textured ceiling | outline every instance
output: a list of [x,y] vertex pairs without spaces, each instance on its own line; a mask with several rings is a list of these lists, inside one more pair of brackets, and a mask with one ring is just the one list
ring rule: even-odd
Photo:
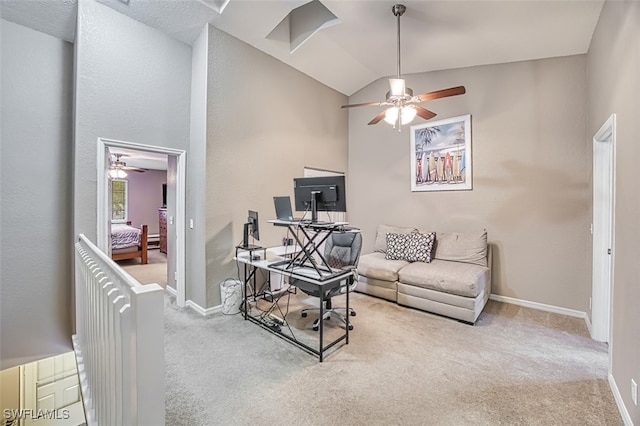
[[[396,1],[374,0],[322,0],[323,5],[338,18],[339,23],[317,31],[292,54],[289,41],[266,36],[293,10],[309,0],[231,0],[220,15],[217,11],[225,2],[220,0],[110,0],[97,1],[150,26],[158,29],[187,44],[191,44],[207,22],[273,56],[343,94],[350,95],[373,81],[396,73],[396,20],[390,9]],[[403,1],[408,10],[401,19],[402,74],[586,53],[604,0],[512,0],[492,1],[476,0],[420,1]],[[73,42],[78,0],[1,0],[2,18]]]

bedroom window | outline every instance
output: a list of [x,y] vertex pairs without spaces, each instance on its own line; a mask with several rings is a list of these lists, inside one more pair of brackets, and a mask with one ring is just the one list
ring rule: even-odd
[[128,219],[128,181],[124,180],[114,179],[111,183],[111,207],[112,213],[111,217],[112,223],[126,223]]

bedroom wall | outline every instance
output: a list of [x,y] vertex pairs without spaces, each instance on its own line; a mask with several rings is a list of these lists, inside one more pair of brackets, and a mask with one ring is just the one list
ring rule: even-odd
[[189,141],[190,89],[191,69],[191,48],[161,32],[136,21],[92,0],[79,0],[78,5],[78,25],[75,45],[76,53],[74,197],[76,201],[74,211],[74,235],[84,233],[91,241],[96,241],[96,159],[97,153],[96,142],[98,137],[187,150]]
[[[438,231],[466,231],[487,228],[489,241],[495,244],[492,293],[499,295],[582,311],[589,310],[590,282],[590,192],[591,144],[585,133],[586,79],[585,55],[407,75],[407,85],[419,93],[461,85],[467,86],[465,95],[428,102],[423,105],[439,115],[430,122],[471,113],[472,139],[473,191],[410,192],[410,128],[405,126],[400,133],[384,122],[371,127],[366,124],[381,110],[374,108],[356,108],[349,111],[349,174],[350,222],[363,230],[364,252],[372,251],[377,225],[381,223],[400,226],[413,226]],[[350,97],[350,103],[377,100],[389,89],[387,79],[380,79]],[[414,124],[425,123],[419,119]]]
[[265,222],[275,216],[273,195],[293,195],[292,178],[302,176],[304,165],[345,172],[347,168],[347,114],[339,107],[348,100],[345,96],[323,85],[277,60],[225,33],[212,27],[209,32],[208,108],[207,112],[206,243],[207,262],[206,301],[195,301],[210,306],[220,305],[220,283],[226,278],[238,276],[234,260],[234,248],[242,239],[242,229],[247,217],[247,209],[257,210],[260,218],[260,246],[277,245],[285,234],[283,228],[277,228]]
[[640,384],[640,311],[637,304],[640,299],[640,264],[638,260],[638,239],[640,235],[640,194],[638,190],[637,160],[640,156],[640,121],[638,117],[640,106],[640,2],[606,1],[593,36],[587,57],[588,85],[588,136],[590,140],[611,114],[616,113],[615,202],[613,262],[613,285],[610,353],[612,360],[612,374],[616,391],[620,396],[629,420],[640,425],[640,407],[633,404],[631,397],[631,379]]
[[[2,253],[0,262],[0,370],[71,350],[72,326],[69,305],[71,298],[73,259],[71,255],[72,229],[72,132],[73,48],[71,44],[2,19],[0,23],[1,123],[0,184],[0,245]],[[33,268],[35,259],[39,267]]]
[[139,227],[144,224],[148,225],[148,234],[159,234],[159,217],[158,208],[162,207],[162,184],[167,182],[167,172],[164,170],[154,170],[150,169],[143,173],[132,171],[127,172],[128,190],[129,219],[132,223],[132,226]]

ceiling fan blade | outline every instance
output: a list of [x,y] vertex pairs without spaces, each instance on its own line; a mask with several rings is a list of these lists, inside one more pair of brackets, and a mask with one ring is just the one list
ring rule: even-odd
[[346,105],[342,105],[341,108],[361,107],[362,106],[380,106],[386,104],[383,102],[371,102],[367,103],[363,103]]
[[368,125],[372,125],[376,124],[382,120],[385,116],[385,112],[387,111],[383,111],[380,113],[369,122]]
[[419,105],[415,105],[413,106],[416,110],[417,115],[426,120],[428,120],[436,116],[437,114]]
[[431,92],[422,94],[417,96],[419,102],[424,102],[424,101],[437,99],[447,97],[459,95],[466,93],[466,90],[464,86],[459,86],[455,87]]

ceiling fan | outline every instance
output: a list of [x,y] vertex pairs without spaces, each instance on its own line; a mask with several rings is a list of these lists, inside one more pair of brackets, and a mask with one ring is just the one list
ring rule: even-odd
[[141,172],[146,172],[147,169],[138,168],[134,167],[128,167],[125,162],[121,160],[121,157],[125,157],[129,155],[124,154],[114,153],[112,159],[110,160],[109,175],[112,178],[116,178],[121,179],[127,176],[125,170],[132,171]]
[[400,17],[406,12],[406,7],[401,4],[397,4],[392,7],[392,12],[397,18],[397,76],[394,78],[389,78],[390,91],[386,93],[386,100],[381,102],[373,102],[345,105],[341,108],[346,108],[366,106],[390,106],[388,108],[377,115],[367,124],[371,125],[376,124],[383,119],[387,122],[400,130],[401,126],[409,123],[414,119],[416,115],[426,120],[436,117],[435,113],[417,104],[419,103],[441,98],[464,94],[466,91],[464,86],[459,86],[441,90],[426,93],[414,96],[412,89],[406,87],[405,80],[401,77],[400,42]]

